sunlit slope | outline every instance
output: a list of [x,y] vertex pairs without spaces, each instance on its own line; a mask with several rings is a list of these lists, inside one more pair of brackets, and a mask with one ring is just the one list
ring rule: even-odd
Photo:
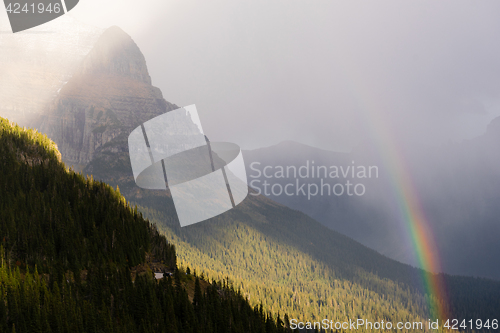
[[[274,312],[288,312],[292,317],[307,320],[328,318],[341,320],[358,317],[376,320],[424,320],[428,318],[427,297],[420,286],[422,271],[387,258],[342,235],[330,230],[303,214],[280,205],[261,197],[249,197],[243,204],[221,216],[186,228],[180,228],[175,218],[172,205],[164,197],[163,213],[150,209],[139,207],[159,228],[176,247],[180,263],[203,272],[213,278],[229,276],[254,303],[262,302],[266,308]],[[500,284],[491,281],[468,278],[448,277],[451,297],[451,312],[457,315],[484,317],[492,316],[499,308]]]

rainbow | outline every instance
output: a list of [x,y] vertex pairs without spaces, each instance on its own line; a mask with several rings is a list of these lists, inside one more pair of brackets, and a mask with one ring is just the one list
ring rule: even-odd
[[359,115],[365,130],[369,137],[374,149],[379,153],[390,178],[392,190],[399,211],[400,221],[407,241],[411,243],[415,260],[422,269],[420,278],[426,294],[429,311],[431,319],[448,319],[448,299],[445,282],[443,278],[441,265],[437,248],[432,229],[419,200],[418,194],[399,144],[394,135],[390,120],[384,118],[384,113],[376,111],[386,109],[390,106],[382,99],[383,94],[376,94],[377,84],[369,84],[356,65],[349,59],[344,58],[343,65],[346,80],[349,84],[352,92],[358,102]]
[[442,275],[436,274],[442,271],[437,248],[431,228],[419,200],[416,190],[409,173],[401,154],[394,139],[392,145],[389,143],[384,143],[385,151],[383,158],[386,163],[388,172],[391,177],[391,182],[395,197],[397,198],[397,205],[399,209],[401,220],[407,232],[407,235],[411,242],[415,257],[419,265],[422,269],[421,279],[426,292],[429,295],[428,300],[428,304],[431,316],[442,320],[447,318],[446,300],[448,299],[446,289]]

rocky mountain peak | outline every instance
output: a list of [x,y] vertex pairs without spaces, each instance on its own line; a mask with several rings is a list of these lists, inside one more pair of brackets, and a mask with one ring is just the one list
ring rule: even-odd
[[63,161],[80,169],[89,163],[96,155],[124,153],[128,152],[127,137],[133,129],[148,120],[178,107],[164,100],[160,90],[152,85],[144,56],[132,38],[118,27],[111,27],[102,33],[93,47],[83,60],[74,74],[60,90],[58,94],[41,118],[38,128],[56,142],[61,152]]
[[147,67],[145,58],[139,48],[129,35],[125,33],[122,29],[116,26],[112,26],[106,30],[100,37],[91,51],[83,61],[81,74],[91,74],[96,73],[101,74],[124,76],[151,85],[151,79]]

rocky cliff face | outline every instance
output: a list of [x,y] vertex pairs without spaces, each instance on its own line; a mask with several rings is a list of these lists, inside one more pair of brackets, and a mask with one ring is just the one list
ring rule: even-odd
[[[74,75],[64,86],[41,120],[38,127],[56,142],[65,162],[78,168],[84,167],[99,153],[101,157],[112,154],[128,152],[127,143],[128,133],[146,120],[178,107],[163,99],[161,92],[158,88],[152,86],[145,59],[138,47],[130,37],[118,27],[111,27],[102,34],[91,51],[87,55]],[[89,172],[99,171],[92,168]]]

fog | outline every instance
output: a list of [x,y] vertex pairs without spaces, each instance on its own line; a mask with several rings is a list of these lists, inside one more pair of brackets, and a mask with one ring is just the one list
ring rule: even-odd
[[242,1],[147,1],[140,4],[130,1],[110,1],[104,7],[95,0],[85,0],[74,9],[73,15],[83,21],[103,27],[117,24],[130,33],[145,54],[154,84],[162,89],[166,99],[179,105],[197,104],[205,130],[214,139],[235,142],[248,149],[271,145],[289,139],[331,150],[349,150],[366,134],[365,121],[371,117],[381,118],[398,139],[436,144],[470,138],[483,133],[490,120],[500,114],[500,46],[497,40],[500,29],[500,4],[495,1],[419,1],[412,2],[390,1]]
[[[166,99],[179,105],[197,104],[205,130],[213,139],[235,142],[248,149],[272,145],[285,140],[294,140],[317,147],[333,150],[350,151],[368,132],[389,131],[399,140],[422,142],[434,145],[471,138],[484,132],[488,122],[500,113],[500,47],[497,38],[500,28],[500,4],[496,1],[469,2],[452,0],[407,2],[395,1],[308,1],[302,0],[244,1],[167,1],[153,0],[141,2],[111,0],[104,5],[98,0],[81,1],[69,15],[83,22],[102,28],[118,25],[133,37],[145,55],[154,84],[162,90]],[[387,126],[381,129],[365,123],[372,118],[382,119]],[[6,21],[6,12],[1,11],[0,20]]]

